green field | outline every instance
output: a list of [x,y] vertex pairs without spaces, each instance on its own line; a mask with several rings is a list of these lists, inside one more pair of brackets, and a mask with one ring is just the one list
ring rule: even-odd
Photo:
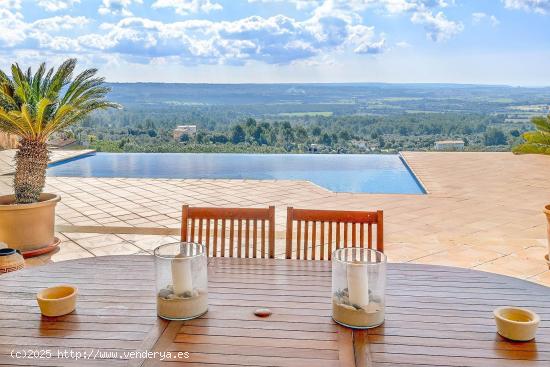
[[320,112],[301,112],[285,113],[281,113],[277,114],[278,116],[293,117],[299,117],[312,116],[310,117],[320,116],[329,117],[333,115],[333,112],[326,111],[322,111]]

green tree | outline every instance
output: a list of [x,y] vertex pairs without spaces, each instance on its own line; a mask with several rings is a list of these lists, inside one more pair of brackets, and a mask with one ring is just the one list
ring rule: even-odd
[[0,130],[22,137],[16,157],[16,171],[14,179],[15,202],[20,204],[38,202],[45,183],[45,176],[49,155],[46,142],[52,134],[82,120],[92,112],[99,109],[119,108],[119,105],[103,99],[111,89],[104,86],[104,79],[96,77],[97,69],[86,69],[73,79],[73,73],[77,63],[77,59],[68,59],[56,70],[52,69],[46,70],[46,64],[42,63],[35,74],[29,67],[25,73],[17,63],[11,65],[11,77],[0,70]]
[[214,143],[219,143],[224,144],[228,142],[229,140],[225,135],[221,134],[216,134],[211,137],[211,141]]
[[330,135],[326,133],[324,133],[321,135],[320,142],[321,144],[329,146],[332,145],[332,139]]
[[504,145],[507,144],[507,140],[505,135],[501,130],[497,128],[491,127],[486,130],[484,134],[484,142],[486,146]]
[[533,117],[531,121],[537,130],[524,133],[523,135],[524,143],[515,147],[513,150],[514,153],[525,153],[550,154],[550,115],[543,117]]
[[306,143],[308,139],[308,134],[306,129],[300,126],[296,128],[296,138],[299,142],[300,143]]
[[246,134],[242,126],[240,125],[235,125],[232,129],[231,136],[231,140],[233,144],[238,144],[244,142],[246,138]]

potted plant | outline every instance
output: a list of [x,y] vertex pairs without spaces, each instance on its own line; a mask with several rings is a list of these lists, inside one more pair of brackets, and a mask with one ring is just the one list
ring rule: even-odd
[[[535,117],[531,119],[531,121],[537,130],[528,132],[523,134],[524,143],[514,148],[514,153],[531,153],[546,154],[550,155],[550,115],[543,117]],[[550,269],[550,204],[545,206],[544,212],[546,216],[548,225],[547,235],[548,241],[548,253],[546,256],[546,260]]]
[[43,193],[49,156],[47,141],[52,134],[80,121],[94,111],[100,109],[119,108],[119,105],[104,99],[110,88],[104,86],[104,79],[96,77],[97,69],[88,69],[73,77],[77,59],[67,59],[57,70],[51,69],[47,70],[45,63],[41,64],[37,71],[33,74],[30,67],[24,72],[17,63],[11,66],[11,77],[0,70],[0,130],[19,137],[19,144],[15,159],[16,166],[13,184],[15,194],[0,196],[0,242],[4,242],[11,248],[20,250],[26,257],[40,254],[53,250],[59,241],[54,238],[55,207],[60,198],[57,194]]

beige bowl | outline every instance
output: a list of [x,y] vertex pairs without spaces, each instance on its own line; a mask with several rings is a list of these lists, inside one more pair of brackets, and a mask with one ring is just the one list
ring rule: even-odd
[[494,310],[494,316],[496,321],[497,331],[502,337],[515,341],[528,341],[534,339],[536,334],[537,328],[540,322],[540,317],[535,313],[527,309],[512,307],[501,307]]
[[75,310],[76,306],[77,287],[70,285],[61,285],[41,290],[37,295],[37,300],[42,314],[46,316],[53,317],[65,315],[70,313]]

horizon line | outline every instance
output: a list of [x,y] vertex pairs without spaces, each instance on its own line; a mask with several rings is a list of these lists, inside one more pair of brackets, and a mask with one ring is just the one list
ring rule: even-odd
[[104,81],[108,84],[167,84],[206,85],[399,85],[403,86],[403,85],[446,86],[470,86],[519,88],[526,88],[539,89],[550,88],[550,85],[527,85],[501,84],[467,83],[445,82],[221,82],[217,83],[209,82],[174,82],[152,81],[130,81],[126,82],[122,81]]

